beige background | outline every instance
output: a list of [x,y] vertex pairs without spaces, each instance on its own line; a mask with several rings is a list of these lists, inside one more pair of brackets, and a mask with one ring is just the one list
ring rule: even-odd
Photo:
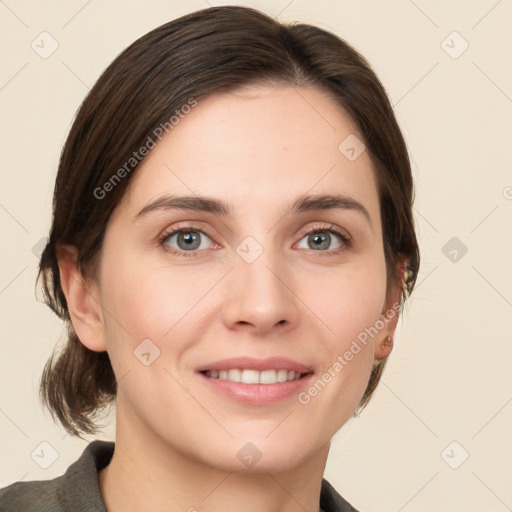
[[[417,189],[415,212],[423,260],[418,286],[404,316],[398,342],[376,396],[361,417],[347,424],[335,438],[325,475],[338,490],[361,511],[503,511],[512,509],[512,388],[510,374],[512,359],[512,229],[512,68],[512,2],[508,0],[450,1],[414,0],[272,1],[245,2],[285,21],[297,20],[319,25],[345,38],[369,59],[388,90],[410,149]],[[1,352],[0,439],[0,487],[17,480],[46,479],[59,475],[78,457],[86,443],[66,436],[41,409],[37,395],[40,372],[55,343],[64,336],[61,324],[34,295],[38,245],[49,229],[53,186],[60,150],[77,107],[102,70],[129,43],[156,26],[191,11],[228,2],[149,0],[128,2],[85,0],[35,2],[8,0],[0,1],[3,60],[0,77],[0,103],[2,111],[2,160],[0,206],[3,246],[0,269]],[[58,42],[58,49],[44,60],[30,45],[45,30]],[[467,247],[466,255],[451,253],[444,246],[454,236]],[[113,440],[112,426],[99,437]],[[451,469],[462,461],[466,451],[470,457],[457,469]],[[45,457],[30,457],[34,450]]]

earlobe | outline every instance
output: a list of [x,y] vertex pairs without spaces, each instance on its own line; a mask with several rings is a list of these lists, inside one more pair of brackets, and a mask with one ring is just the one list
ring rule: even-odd
[[381,314],[381,322],[383,322],[383,327],[375,338],[374,345],[374,359],[384,359],[390,354],[393,348],[393,342],[399,315],[400,295],[396,293],[387,299]]
[[388,335],[381,341],[376,340],[376,344],[374,352],[374,359],[383,359],[387,357],[391,352],[393,348],[393,338]]
[[[394,337],[398,321],[400,309],[400,304],[402,292],[402,287],[398,286],[394,291],[387,299],[381,313],[381,317],[385,325],[375,340],[374,351],[374,359],[385,359],[391,352],[394,345]],[[400,283],[403,284],[405,265],[401,264],[400,267]]]
[[105,333],[102,311],[96,287],[87,283],[78,266],[78,251],[74,246],[62,245],[57,248],[57,258],[59,266],[61,287],[65,296],[71,320],[75,331],[82,344],[91,350],[100,352],[106,350]]

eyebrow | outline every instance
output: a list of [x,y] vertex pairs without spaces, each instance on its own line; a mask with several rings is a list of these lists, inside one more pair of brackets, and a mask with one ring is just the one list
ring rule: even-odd
[[[152,212],[173,209],[193,211],[210,213],[224,217],[231,215],[232,210],[229,204],[217,199],[209,197],[196,195],[190,196],[179,196],[165,195],[155,200],[148,204],[135,216],[135,220],[145,216]],[[293,202],[292,206],[287,214],[294,214],[312,211],[340,209],[356,211],[364,216],[373,230],[371,219],[367,209],[359,202],[349,196],[338,194],[325,194],[323,195],[304,195],[300,196]]]

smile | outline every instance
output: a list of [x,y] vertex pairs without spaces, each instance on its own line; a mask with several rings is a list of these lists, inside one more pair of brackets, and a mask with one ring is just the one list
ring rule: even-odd
[[233,382],[248,384],[275,384],[290,381],[298,380],[303,374],[294,371],[283,369],[272,369],[260,371],[251,369],[230,369],[228,370],[217,370],[205,371],[204,374],[214,379],[227,380]]

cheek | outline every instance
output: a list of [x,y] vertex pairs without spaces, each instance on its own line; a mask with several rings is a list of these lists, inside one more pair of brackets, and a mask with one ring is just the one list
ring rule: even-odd
[[344,272],[340,271],[333,277],[321,281],[321,294],[309,292],[311,301],[306,301],[318,315],[327,329],[324,337],[323,378],[320,376],[324,382],[332,382],[332,393],[325,394],[325,399],[329,396],[333,403],[352,397],[354,408],[365,391],[370,375],[374,357],[373,346],[374,340],[379,340],[379,335],[372,337],[373,329],[380,316],[385,299],[386,287],[385,264],[382,256],[382,262],[377,258],[364,262]]
[[[113,321],[113,326],[123,338],[130,337],[132,344],[137,345],[147,338],[156,341],[183,329],[191,314],[196,318],[207,318],[211,312],[212,302],[203,299],[215,288],[214,295],[221,294],[216,300],[222,302],[222,294],[229,294],[230,290],[219,283],[225,272],[224,268],[217,267],[203,268],[199,273],[196,265],[182,266],[178,269],[161,263],[156,264],[150,259],[145,259],[135,252],[114,251],[116,244],[112,244],[104,254],[116,254],[115,258],[103,259],[101,276],[104,293],[102,298]],[[377,320],[385,299],[386,275],[385,263],[382,251],[375,250],[358,259],[354,258],[350,263],[327,269],[323,273],[297,272],[293,287],[305,305],[298,305],[310,319],[303,318],[301,325],[307,329],[307,323],[325,327],[325,339],[329,340],[328,351],[333,355],[344,351],[358,335]]]
[[[102,298],[109,313],[107,321],[107,348],[116,377],[120,380],[129,373],[130,377],[120,384],[119,390],[132,400],[145,402],[146,398],[140,389],[151,390],[157,394],[161,388],[166,388],[177,396],[181,396],[180,388],[164,370],[174,374],[182,363],[189,350],[207,337],[205,333],[212,319],[211,311],[216,307],[210,303],[211,291],[222,277],[224,270],[199,273],[192,267],[178,271],[164,265],[152,265],[150,261],[142,264],[135,258],[120,258],[115,258],[115,265],[105,260],[103,288],[105,292]],[[151,363],[147,367],[143,365],[144,355],[149,352]],[[132,387],[130,382],[139,382],[144,385]]]
[[[155,414],[152,404],[170,407],[166,401],[170,396],[175,403],[182,403],[178,399],[182,394],[181,388],[166,371],[174,374],[173,362],[179,361],[199,326],[191,322],[192,317],[189,313],[211,285],[195,283],[193,275],[178,275],[170,269],[144,264],[134,256],[122,256],[118,253],[114,259],[105,259],[102,271],[102,301],[107,311],[106,318],[108,352],[119,385],[118,390],[126,402],[133,404],[148,418]],[[167,393],[160,393],[165,388]],[[185,330],[189,337],[183,335]]]
[[124,328],[134,340],[148,338],[158,340],[174,329],[201,300],[204,295],[214,284],[217,278],[204,272],[199,276],[192,266],[179,272],[169,267],[153,264],[147,260],[143,263],[134,254],[132,257],[116,258],[115,263],[106,261],[104,268],[104,288],[106,292],[104,299],[112,310],[112,315],[120,326]]
[[341,350],[367,328],[373,325],[378,319],[385,301],[386,287],[385,264],[376,258],[350,267],[345,269],[341,268],[317,281],[314,286],[305,291],[307,298],[307,303],[323,322],[330,333],[334,342],[333,348]]

